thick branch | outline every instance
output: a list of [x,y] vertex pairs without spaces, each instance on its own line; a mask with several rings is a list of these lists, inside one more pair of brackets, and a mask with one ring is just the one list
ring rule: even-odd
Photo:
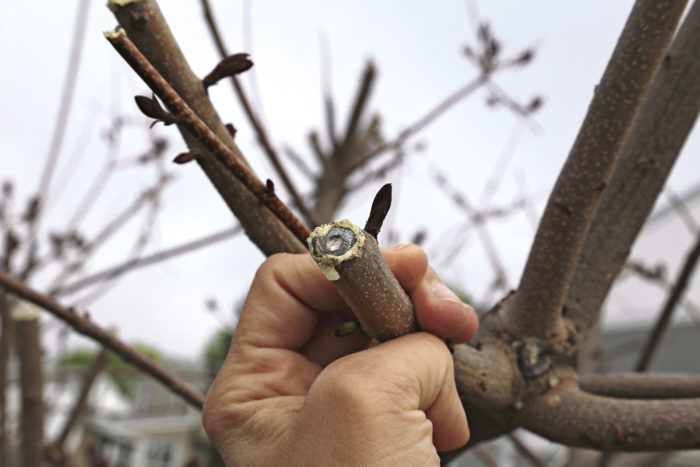
[[[309,234],[309,230],[281,201],[274,193],[270,193],[265,186],[250,170],[233,151],[226,146],[222,141],[187,104],[138,50],[122,30],[114,32],[107,32],[105,36],[125,60],[166,104],[171,111],[179,120],[181,125],[188,129],[210,153],[244,185],[255,198],[265,204],[296,237],[302,245]],[[245,219],[239,216],[242,225],[247,229]],[[256,237],[251,239],[256,242]]]
[[581,341],[580,335],[596,320],[602,304],[613,282],[623,268],[632,245],[650,212],[700,111],[700,34],[700,2],[693,3],[653,83],[632,129],[588,232],[566,301],[567,317],[579,331],[576,340]]
[[639,451],[685,449],[700,449],[700,399],[635,400],[606,397],[589,394],[580,390],[574,381],[569,380],[564,382],[525,407],[518,418],[524,427],[550,440],[571,446],[590,448],[606,451]]
[[645,96],[667,49],[685,5],[685,1],[638,0],[632,11],[594,96],[576,140],[551,194],[532,247],[513,305],[504,309],[503,324],[510,333],[517,337],[532,336],[548,340],[557,351],[568,352],[572,349],[560,315],[586,233],[605,185]]
[[[135,0],[128,2],[110,1],[108,5],[121,25],[143,54],[172,86],[176,92],[196,113],[219,139],[237,158],[243,165],[247,163],[233,141],[212,105],[199,78],[192,72],[154,0]],[[250,239],[267,255],[279,252],[291,252],[300,253],[305,251],[304,245],[295,239],[292,233],[234,176],[223,168],[220,162],[204,145],[192,131],[179,125],[180,130],[192,153],[197,155],[197,161],[226,203],[240,221]]]
[[0,270],[0,283],[5,287],[7,291],[35,304],[47,311],[57,318],[71,326],[75,331],[96,341],[120,356],[125,360],[161,382],[165,387],[181,397],[196,408],[201,409],[204,397],[199,391],[192,387],[175,374],[152,359],[137,351],[115,337],[109,332],[90,321],[87,317],[83,317],[58,303],[50,297],[39,293],[31,289],[5,272]]
[[592,374],[579,377],[579,384],[582,390],[592,394],[611,397],[634,399],[661,399],[700,398],[700,375],[695,374],[663,373],[644,374],[632,373],[621,373],[619,374]]
[[62,450],[64,444],[72,430],[82,414],[90,392],[97,377],[104,367],[109,353],[107,349],[103,347],[96,356],[90,367],[87,371],[83,379],[83,383],[79,394],[67,420],[53,444],[58,450]]

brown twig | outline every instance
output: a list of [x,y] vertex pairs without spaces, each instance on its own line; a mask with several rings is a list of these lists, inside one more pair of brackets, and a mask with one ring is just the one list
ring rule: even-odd
[[60,103],[57,113],[53,133],[38,188],[39,210],[43,208],[42,204],[45,203],[51,180],[54,174],[57,161],[62,148],[67,125],[70,120],[70,113],[80,65],[88,15],[91,3],[89,0],[82,0],[77,7],[70,55],[68,59],[68,66],[64,80]]
[[162,383],[167,389],[180,396],[194,407],[201,409],[203,404],[204,396],[174,373],[152,359],[142,354],[115,337],[109,332],[101,328],[88,319],[62,306],[52,298],[33,290],[4,271],[0,271],[0,283],[10,292],[34,304],[47,311],[57,318],[71,326],[75,331],[98,342],[144,372],[150,375]]
[[[237,76],[233,75],[231,79],[235,93],[238,98],[240,103],[249,122],[257,135],[257,139],[267,157],[273,166],[303,217],[310,225],[318,225],[319,223],[316,214],[309,209],[297,189],[283,165],[276,151],[273,147],[268,136],[267,132],[254,112]],[[229,55],[217,26],[209,4],[208,0],[201,0],[202,7],[204,10],[206,23],[218,50],[219,54],[222,59]]]
[[90,367],[85,374],[82,384],[80,392],[67,419],[54,442],[52,443],[54,447],[60,451],[75,425],[82,414],[90,392],[97,377],[104,367],[109,353],[104,346],[95,357]]
[[[142,0],[135,2],[108,0],[108,6],[138,49],[187,104],[218,137],[223,144],[238,157],[240,163],[247,166],[247,162],[233,140],[231,134],[219,117],[198,76],[194,74],[171,32],[155,0]],[[178,124],[178,128],[191,153],[197,155],[196,162],[204,172],[228,207],[240,221],[247,235],[264,254],[269,255],[280,252],[305,253],[306,247],[268,208],[205,147],[196,134],[191,132],[185,125]]]
[[579,384],[582,390],[594,394],[611,397],[636,399],[700,398],[700,375],[694,374],[670,373],[646,373],[642,374],[636,373],[617,373],[609,374],[594,373],[579,377]]
[[[530,252],[515,299],[503,309],[502,324],[511,335],[520,337],[531,336],[546,340],[556,351],[569,353],[575,350],[562,318],[562,310],[588,228],[592,220],[603,190],[643,101],[672,38],[686,2],[676,1],[638,0],[631,13],[596,91],[574,145],[552,191]],[[630,61],[635,61],[636,67],[629,66]]]
[[219,242],[231,238],[241,232],[241,226],[236,226],[198,239],[139,258],[134,258],[130,260],[95,273],[59,288],[55,291],[54,295],[58,297],[74,293],[93,284],[106,280],[110,280],[132,270],[151,265],[176,257]]
[[642,372],[647,370],[654,353],[658,347],[662,336],[670,323],[671,316],[687,287],[700,257],[700,231],[696,238],[695,244],[688,254],[677,279],[661,311],[658,316],[657,320],[643,347],[638,361],[635,367],[635,371]]
[[105,33],[105,37],[132,68],[166,104],[173,114],[180,118],[180,123],[193,133],[204,146],[215,155],[218,161],[232,173],[263,203],[268,207],[289,230],[293,232],[300,242],[304,242],[310,233],[308,229],[279,199],[276,195],[268,193],[265,186],[237,157],[191,109],[170,85],[139,51],[122,30]]
[[522,440],[516,433],[512,432],[508,434],[508,437],[515,447],[517,451],[535,467],[546,467],[548,464],[539,456],[526,444]]

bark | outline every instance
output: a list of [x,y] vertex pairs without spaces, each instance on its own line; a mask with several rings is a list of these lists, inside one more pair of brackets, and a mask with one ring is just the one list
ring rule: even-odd
[[[239,158],[207,125],[188,105],[140,52],[122,30],[107,32],[105,36],[125,60],[166,104],[179,122],[218,162],[225,172],[232,174],[237,181],[255,201],[258,206],[266,206],[281,223],[280,228],[296,237],[298,244],[303,244],[309,234],[308,228],[280,201],[278,197],[251,172],[246,163]],[[246,228],[249,219],[239,216],[242,225]],[[280,251],[289,251],[287,246],[280,250],[273,250],[265,253],[270,254]],[[256,224],[255,228],[261,233],[261,226]],[[269,232],[267,237],[274,237],[274,232]],[[262,249],[265,242],[261,242],[257,245]]]
[[50,297],[39,293],[0,270],[0,283],[8,291],[38,306],[72,327],[75,331],[92,339],[120,356],[125,360],[162,383],[167,389],[180,396],[195,408],[201,409],[204,398],[203,394],[191,386],[174,373],[152,359],[137,351],[115,337],[110,333],[90,321],[87,315],[81,316],[70,309],[64,307]]
[[20,441],[20,453],[21,465],[32,466],[38,466],[43,465],[42,451],[44,430],[43,375],[42,361],[39,334],[38,311],[31,305],[24,303],[19,303],[12,309],[12,317],[14,321],[15,342],[16,350],[19,360],[19,367],[21,394]]
[[640,111],[592,222],[567,296],[565,318],[573,332],[572,340],[579,342],[588,327],[597,320],[599,310],[615,279],[623,268],[633,243],[650,212],[700,111],[700,48],[700,2],[694,2],[668,52]]
[[[111,0],[108,4],[121,26],[140,51],[211,130],[242,163],[246,164],[245,160],[229,134],[210,101],[199,78],[194,74],[176,42],[155,1],[149,0],[115,1]],[[237,178],[225,170],[217,159],[198,139],[191,131],[178,126],[191,152],[196,155],[198,163],[231,210],[240,221],[251,241],[259,247],[264,254],[269,255],[279,252],[303,252],[306,248],[281,223]]]
[[686,2],[679,1],[637,0],[594,96],[578,135],[549,199],[526,264],[516,297],[503,311],[502,324],[508,333],[517,337],[531,336],[546,340],[559,352],[572,354],[579,343],[572,341],[562,319],[562,308],[588,228],[608,179],[639,109],[670,43]]
[[416,330],[416,320],[412,302],[390,270],[382,256],[375,238],[348,221],[344,220],[324,225],[315,229],[309,238],[309,248],[312,256],[328,279],[332,281],[347,304],[357,317],[367,335],[381,342]]
[[644,451],[700,448],[700,419],[697,415],[700,398],[653,400],[624,399],[592,395],[580,390],[574,379],[563,382],[544,395],[525,407],[519,416],[522,426],[552,441],[573,446],[609,451]]
[[52,445],[60,451],[71,432],[82,415],[90,392],[97,377],[104,367],[107,361],[108,353],[107,349],[103,347],[96,357],[84,376],[80,392],[66,422],[60,432],[56,439]]
[[693,374],[659,373],[649,374],[622,373],[618,374],[593,374],[583,377],[579,377],[579,382],[581,389],[589,393],[603,396],[633,399],[657,399],[690,398],[700,398],[700,375]]
[[13,331],[12,320],[10,314],[10,303],[4,287],[0,287],[0,317],[2,320],[2,333],[0,337],[0,465],[9,465],[10,459],[11,446],[9,432],[7,406],[7,380],[9,364],[11,355]]

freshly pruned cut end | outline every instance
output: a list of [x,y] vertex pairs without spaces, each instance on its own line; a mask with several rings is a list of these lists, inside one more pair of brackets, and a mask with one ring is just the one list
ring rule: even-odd
[[356,316],[366,334],[381,342],[416,330],[416,320],[411,300],[391,272],[382,256],[375,238],[346,219],[317,227],[307,240],[310,252],[326,277],[331,280]]
[[329,280],[334,281],[339,280],[339,275],[335,267],[348,259],[356,256],[364,243],[364,236],[362,232],[358,227],[348,220],[344,219],[317,227],[311,234],[307,240],[310,252],[312,256],[319,266],[324,274]]

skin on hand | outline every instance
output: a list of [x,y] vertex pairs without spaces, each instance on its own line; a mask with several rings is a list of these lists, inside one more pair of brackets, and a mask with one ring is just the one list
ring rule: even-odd
[[472,308],[461,302],[443,284],[429,265],[425,253],[417,246],[408,244],[384,250],[383,254],[390,268],[413,301],[419,325],[423,331],[371,346],[368,338],[361,334],[338,338],[332,332],[338,324],[352,317],[332,283],[326,279],[309,255],[278,254],[269,258],[258,270],[241,313],[229,354],[206,397],[203,415],[205,429],[228,465],[440,465],[436,450],[456,449],[468,441],[469,432],[465,415],[455,387],[452,358],[442,339],[447,338],[456,343],[467,341],[477,330],[477,318]]

